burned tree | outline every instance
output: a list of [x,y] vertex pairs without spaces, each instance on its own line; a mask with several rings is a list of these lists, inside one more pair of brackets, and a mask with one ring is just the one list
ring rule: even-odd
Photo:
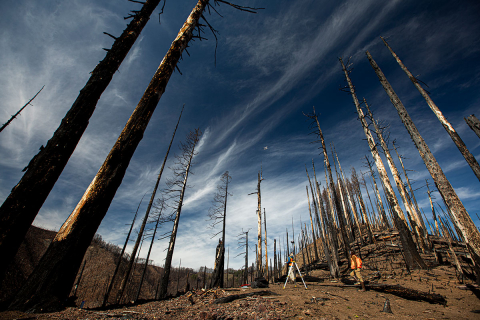
[[355,89],[350,79],[348,71],[341,58],[339,58],[348,86],[349,90],[351,94],[369,146],[371,152],[381,179],[384,184],[388,202],[389,202],[392,208],[393,220],[396,227],[399,232],[400,239],[402,244],[406,262],[409,268],[415,268],[417,263],[420,268],[425,269],[427,266],[416,249],[416,247],[411,235],[405,222],[401,217],[403,216],[403,212],[399,205],[380,156],[376,145],[367,123],[356,94]]
[[220,256],[215,265],[213,277],[213,286],[224,287],[224,271],[225,249],[226,216],[228,195],[232,195],[228,191],[228,185],[232,178],[227,170],[220,178],[220,183],[217,187],[217,191],[214,197],[212,206],[209,211],[209,219],[211,222],[210,228],[215,228],[218,224],[222,224],[222,229],[211,236],[213,238],[222,233],[220,253]]
[[426,101],[431,110],[432,110],[459,150],[469,165],[479,181],[480,181],[480,166],[474,156],[470,152],[467,148],[465,144],[456,131],[439,109],[430,97],[428,93],[423,88],[418,81],[406,67],[388,44],[382,36],[381,38],[385,45],[389,50],[400,66],[403,71],[404,71]]
[[264,180],[262,175],[262,171],[258,173],[257,191],[248,195],[257,194],[257,200],[258,204],[257,209],[258,231],[257,243],[256,270],[256,277],[263,277],[262,256],[262,228],[261,195],[261,182]]
[[456,224],[459,228],[474,262],[477,281],[480,284],[480,232],[476,227],[471,218],[441,168],[413,122],[403,104],[378,66],[369,52],[367,51],[367,56],[384,89],[387,93],[418,150],[420,155],[433,179],[437,188],[449,210],[454,218]]
[[176,157],[175,167],[172,168],[173,174],[173,178],[168,180],[167,183],[168,190],[166,192],[176,205],[175,213],[175,219],[170,239],[165,261],[164,272],[161,283],[159,295],[161,299],[166,296],[170,273],[171,265],[179,222],[184,197],[187,186],[187,181],[191,168],[192,160],[195,154],[195,148],[199,140],[201,133],[199,129],[196,129],[188,134],[186,142],[181,144],[180,147],[182,154],[177,156]]
[[[244,252],[239,253],[236,257],[243,255],[244,255],[245,259],[245,267],[243,275],[243,281],[245,284],[248,283],[248,247],[249,249],[248,240],[248,234],[249,230],[245,231],[244,232],[242,228],[242,232],[238,235],[237,234],[238,244],[237,250],[244,247],[246,252],[242,253]],[[253,274],[253,270],[252,268],[252,272]]]
[[464,119],[468,125],[476,134],[480,139],[480,121],[473,114]]
[[[330,186],[329,190],[333,196],[333,201],[335,205],[339,227],[343,242],[343,251],[346,258],[348,259],[350,250],[350,246],[348,237],[346,233],[346,223],[340,202],[339,196],[335,193],[335,186],[328,156],[326,147],[325,142],[321,128],[314,108],[313,109],[313,113],[306,116],[313,120],[317,130],[316,133],[320,138],[321,146],[323,152],[326,169],[326,175],[328,171],[329,182],[328,180],[326,184]],[[333,207],[332,209],[332,215],[333,213]]]
[[55,309],[61,306],[72,285],[76,273],[87,248],[107,211],[116,192],[122,181],[130,161],[138,145],[142,139],[144,132],[176,66],[184,50],[193,36],[193,32],[208,2],[204,0],[199,0],[186,21],[154,75],[139,103],[121,133],[102,166],[74,210],[59,231],[29,279],[11,306],[12,309]]
[[89,122],[99,99],[143,29],[160,0],[146,0],[141,10],[135,12],[133,19],[120,36],[116,38],[111,48],[91,73],[91,76],[50,140],[30,162],[26,168],[25,173],[18,184],[13,189],[0,208],[0,255],[3,261],[0,265],[0,281],[4,274],[6,268],[15,255],[28,230],[75,149]]

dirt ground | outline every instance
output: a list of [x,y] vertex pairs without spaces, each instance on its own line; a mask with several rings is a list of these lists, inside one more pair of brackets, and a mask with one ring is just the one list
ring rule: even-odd
[[[311,276],[325,278],[324,282],[307,282],[307,290],[300,281],[296,287],[289,282],[284,290],[283,283],[271,284],[268,289],[250,289],[232,288],[224,290],[193,291],[186,295],[166,301],[156,301],[118,309],[100,310],[89,310],[77,308],[68,308],[60,312],[40,314],[34,314],[15,312],[0,312],[0,319],[168,319],[207,319],[211,320],[232,319],[382,319],[480,319],[480,301],[478,295],[478,287],[473,290],[458,282],[452,266],[441,266],[428,271],[417,270],[407,275],[384,274],[374,283],[396,285],[425,292],[440,294],[446,298],[447,306],[419,301],[411,301],[391,294],[381,293],[367,288],[367,292],[358,292],[359,287],[328,280],[327,271],[317,270],[310,272]],[[224,296],[254,292],[259,292],[267,290],[272,293],[265,296],[254,296],[235,300],[229,303],[215,304],[215,300]],[[365,280],[372,279],[373,271],[363,270]],[[392,313],[382,312],[388,298]]]

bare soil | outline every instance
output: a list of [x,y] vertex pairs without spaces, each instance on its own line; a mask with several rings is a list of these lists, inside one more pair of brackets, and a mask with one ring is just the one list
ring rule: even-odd
[[[283,289],[283,283],[270,284],[269,288],[260,289],[242,288],[191,291],[180,297],[164,301],[156,301],[115,309],[102,310],[94,309],[68,308],[60,312],[40,314],[32,314],[9,311],[0,313],[0,319],[170,319],[259,319],[429,319],[480,319],[480,302],[477,296],[478,290],[471,281],[467,287],[464,283],[459,283],[452,266],[439,266],[428,271],[416,270],[409,274],[399,275],[391,275],[384,273],[380,279],[375,280],[375,283],[397,285],[425,292],[441,294],[447,301],[447,306],[425,302],[408,300],[394,295],[381,293],[367,288],[367,292],[358,292],[359,286],[344,284],[326,279],[322,282],[307,282],[307,290],[300,281],[296,285],[289,283]],[[270,290],[271,295],[249,297],[222,304],[214,304],[215,300],[224,296],[259,291]],[[327,279],[328,273],[323,270],[313,270],[309,275]],[[364,278],[371,281],[376,272],[364,270]],[[387,298],[390,306],[392,313],[383,312]]]

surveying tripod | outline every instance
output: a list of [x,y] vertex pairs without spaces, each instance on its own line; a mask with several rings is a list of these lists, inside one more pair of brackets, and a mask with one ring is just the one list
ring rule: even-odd
[[[287,283],[289,278],[290,273],[291,271],[294,275],[295,269],[293,268],[296,268],[305,287],[306,290],[307,288],[307,287],[302,276],[300,271],[295,261],[292,260],[288,270],[287,276],[283,289],[285,289]],[[294,280],[295,286],[296,288],[296,280]]]

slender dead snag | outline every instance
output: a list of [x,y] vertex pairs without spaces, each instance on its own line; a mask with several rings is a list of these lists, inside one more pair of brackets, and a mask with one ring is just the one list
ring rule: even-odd
[[[315,238],[314,227],[312,215],[310,201],[308,189],[308,186],[306,186],[307,197],[309,210],[310,218],[311,225],[312,229],[313,242],[315,254],[315,260],[317,261],[319,260]],[[313,193],[312,195],[313,201],[315,201],[315,199],[313,197]]]
[[165,261],[164,271],[160,288],[159,296],[162,298],[166,297],[170,273],[171,265],[179,222],[181,212],[186,188],[187,188],[187,181],[191,168],[192,160],[195,154],[195,148],[199,140],[201,133],[199,129],[195,129],[195,131],[190,132],[187,137],[186,143],[181,145],[182,155],[177,156],[177,167],[173,169],[175,179],[167,181],[167,185],[173,193],[175,198],[178,191],[180,192],[178,201],[176,199],[177,205],[175,219],[171,234],[167,253]]
[[403,63],[388,44],[382,36],[381,38],[385,45],[389,50],[400,66],[403,71],[404,71],[426,101],[431,110],[432,110],[447,132],[465,159],[469,165],[479,181],[480,181],[480,166],[474,156],[470,152],[465,144],[456,131],[439,109],[430,97],[428,93],[424,90],[417,80],[406,67]]
[[103,60],[93,70],[89,79],[52,137],[38,154],[34,156],[28,165],[25,173],[18,184],[13,189],[0,208],[0,255],[3,261],[0,265],[0,282],[4,274],[7,266],[13,259],[28,230],[75,149],[89,122],[99,99],[143,29],[160,0],[146,0],[141,10],[137,12],[122,34],[115,41]]
[[138,234],[137,239],[133,248],[130,260],[128,265],[127,270],[121,283],[117,300],[117,304],[119,304],[124,294],[125,289],[129,278],[130,278],[131,273],[134,262],[134,257],[136,256],[138,248],[144,232],[149,216],[156,194],[160,180],[162,176],[165,165],[178,127],[184,108],[184,104],[182,109],[175,128],[169,145],[163,162],[159,173],[152,193],[150,199],[149,203],[140,228]]
[[258,229],[256,230],[258,231],[257,244],[256,267],[257,277],[263,277],[262,258],[262,228],[261,205],[261,181],[263,181],[264,180],[261,172],[258,173],[257,191],[249,194],[249,195],[256,194],[257,194],[257,200],[258,204],[256,212],[257,214]]
[[125,252],[127,244],[128,244],[129,240],[138,212],[138,211],[143,200],[143,196],[138,206],[133,219],[123,247],[118,259],[115,269],[109,284],[102,303],[102,307],[105,307],[112,289],[121,263],[123,259],[123,256]]
[[365,134],[380,177],[384,184],[387,198],[392,208],[393,219],[396,227],[399,233],[405,255],[406,262],[409,268],[415,268],[415,262],[420,268],[424,269],[427,268],[425,263],[417,251],[411,235],[405,222],[400,216],[403,216],[403,212],[399,205],[382,161],[378,152],[375,142],[366,122],[365,117],[361,108],[352,83],[349,76],[349,73],[341,58],[339,58],[351,94],[359,116]]
[[[404,175],[411,194],[411,198],[413,199],[415,206],[416,209],[418,213],[420,212],[420,210],[414,194],[414,192],[407,174],[407,172],[405,168],[403,163],[402,158],[399,154],[395,145],[395,141],[392,141],[392,143],[400,163],[403,170]],[[419,219],[423,229],[426,231],[426,227],[424,222],[422,218],[419,214]]]
[[264,210],[264,216],[263,214],[264,220],[264,225],[265,241],[264,239],[265,247],[265,277],[268,283],[269,276],[268,261],[268,259],[267,234],[266,220],[266,216],[265,207]]
[[480,139],[480,122],[473,114],[464,119],[468,125],[476,134]]
[[221,184],[217,186],[217,192],[214,197],[213,203],[213,207],[209,208],[209,218],[212,222],[209,228],[214,228],[218,224],[222,224],[222,229],[216,233],[212,235],[212,238],[222,233],[222,249],[220,261],[219,265],[215,267],[213,278],[213,286],[223,288],[224,286],[223,274],[224,274],[225,233],[226,229],[226,217],[227,201],[228,195],[232,195],[228,191],[228,185],[232,178],[227,170],[221,177]]
[[374,239],[370,223],[368,218],[366,209],[361,192],[360,188],[360,184],[356,172],[355,168],[352,167],[352,182],[356,196],[360,205],[364,222],[366,224],[367,228],[367,233],[369,240],[370,243],[374,243]]
[[348,259],[350,250],[350,246],[348,237],[346,231],[346,223],[339,197],[335,194],[335,186],[331,169],[326,147],[322,131],[314,108],[313,109],[313,113],[306,116],[315,121],[318,132],[316,132],[320,138],[321,141],[324,158],[326,168],[327,168],[329,180],[330,190],[333,196],[333,200],[337,212],[337,216],[340,230],[344,246],[343,247],[343,251],[346,258]]
[[448,208],[452,214],[456,223],[459,228],[466,243],[474,263],[477,281],[480,285],[480,233],[448,180],[443,171],[414,124],[407,111],[382,72],[367,50],[367,56],[381,83],[390,98],[400,117],[416,146],[428,170],[432,177],[439,192]]
[[193,36],[193,31],[208,1],[200,0],[192,11],[154,75],[144,94],[121,133],[102,166],[72,213],[63,225],[52,242],[32,275],[18,295],[11,307],[24,310],[32,308],[45,311],[49,308],[56,309],[64,302],[63,297],[68,293],[81,260],[97,229],[106,213],[115,194],[122,181],[130,161],[138,145],[142,139],[144,132],[174,70],[184,50]]
[[435,235],[439,237],[441,236],[440,229],[439,231],[439,226],[438,222],[437,217],[433,203],[430,189],[429,188],[428,180],[426,179],[427,192],[429,199],[430,204],[432,212],[432,216],[434,220],[435,226]]
[[141,277],[136,296],[134,300],[135,302],[138,301],[140,295],[143,282],[146,272],[148,265],[148,263],[151,252],[155,238],[158,226],[161,221],[162,217],[162,213],[165,205],[163,199],[161,199],[160,207],[161,205],[160,211],[158,214],[152,237],[149,248],[146,258],[144,268],[143,268]]
[[428,250],[428,247],[426,243],[429,240],[425,238],[425,231],[422,227],[418,213],[408,200],[407,195],[407,191],[401,179],[400,175],[391,155],[387,144],[384,138],[381,130],[373,116],[373,115],[364,97],[363,101],[366,108],[371,121],[373,125],[379,142],[382,148],[391,172],[402,200],[405,208],[407,212],[412,230],[418,239],[419,244],[423,250]]
[[[342,183],[345,187],[345,192],[347,196],[348,202],[352,211],[353,211],[353,215],[359,234],[362,244],[363,242],[363,236],[360,225],[359,223],[357,214],[354,201],[350,193],[346,184],[347,184],[347,180],[346,180],[342,170],[340,162],[337,154],[335,150],[334,154],[338,163],[341,176],[343,183]],[[352,230],[352,234],[354,235],[354,233]]]
[[4,130],[21,112],[36,98],[39,93],[43,90],[44,86],[42,86],[42,87],[27,103],[17,112],[3,125],[0,128],[0,132]]
[[374,187],[374,190],[377,197],[377,209],[380,214],[381,218],[382,218],[383,224],[388,230],[390,227],[385,211],[385,210],[381,196],[377,185],[373,168],[372,164],[369,160],[367,156],[365,156],[366,161],[369,168],[370,173]]

